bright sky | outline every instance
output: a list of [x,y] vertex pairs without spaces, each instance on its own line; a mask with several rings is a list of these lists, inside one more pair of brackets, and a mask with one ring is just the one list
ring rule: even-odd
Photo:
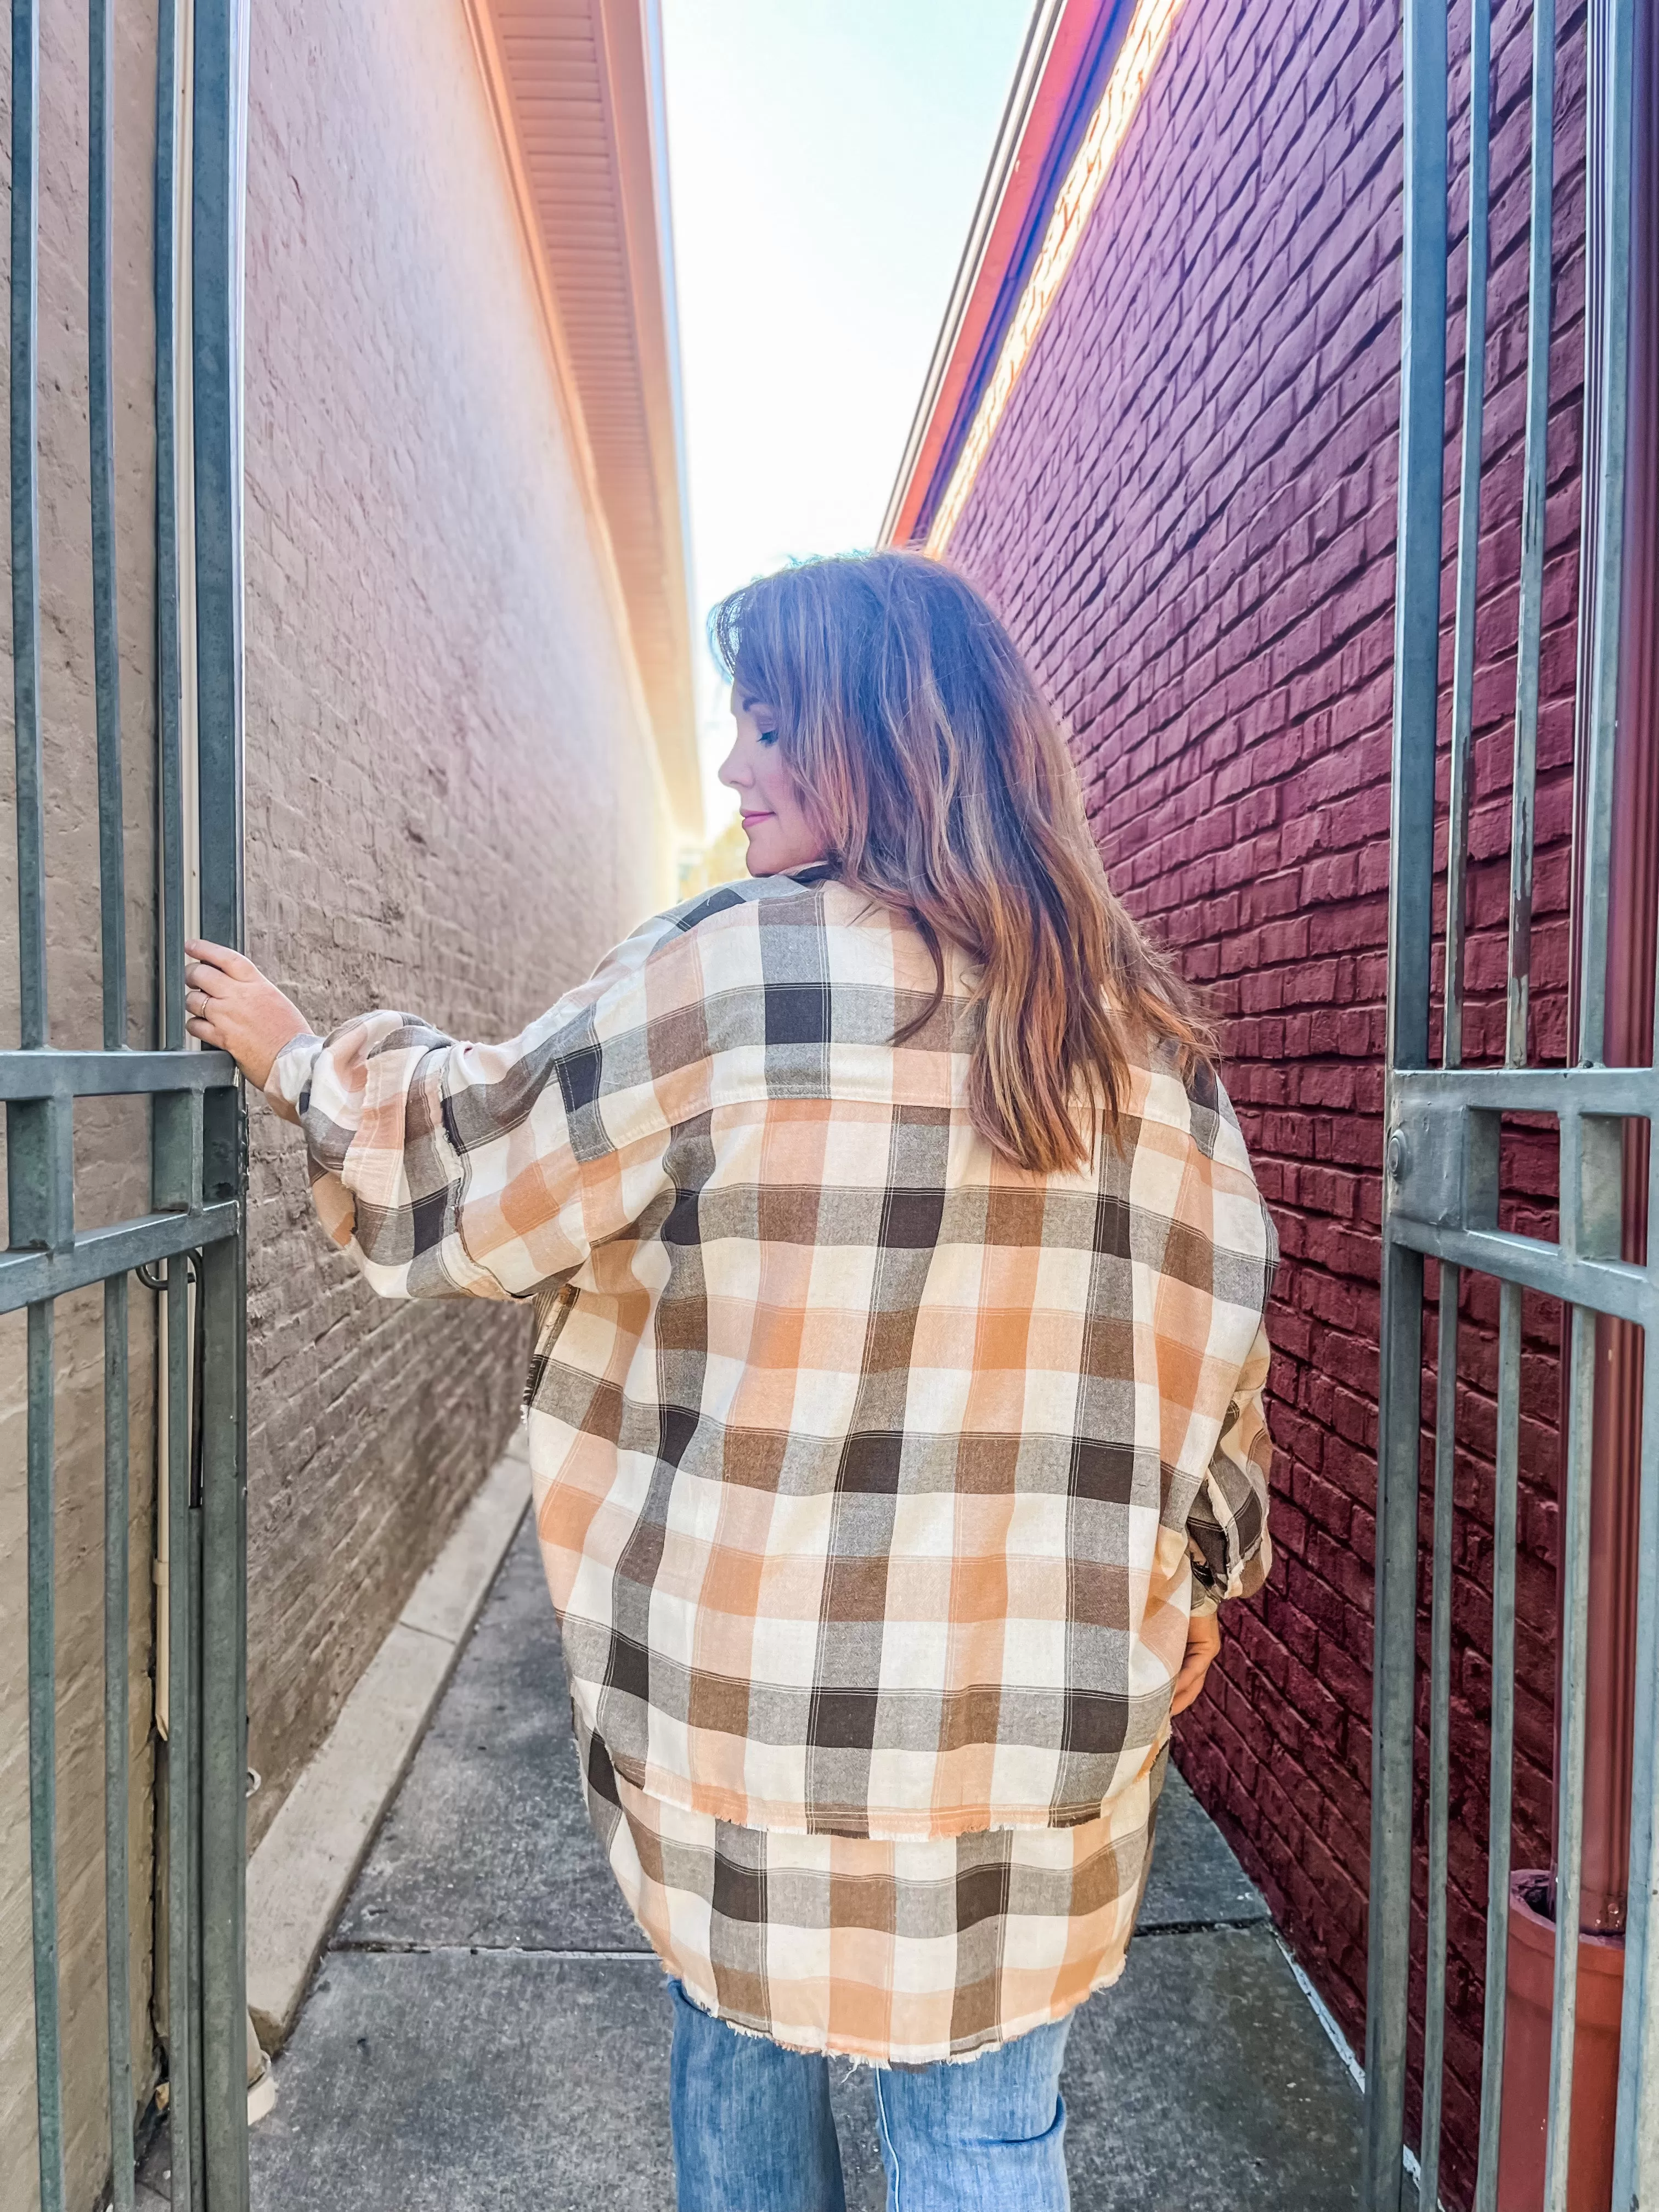
[[[662,0],[696,599],[699,617],[721,593],[793,556],[870,547],[876,538],[990,153],[1030,12],[1030,0]],[[698,677],[709,830],[729,819],[732,803],[712,776],[731,730],[709,656],[698,648]]]

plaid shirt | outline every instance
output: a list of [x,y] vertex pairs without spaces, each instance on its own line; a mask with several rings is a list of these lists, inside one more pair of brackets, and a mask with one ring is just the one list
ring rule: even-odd
[[1264,1306],[1275,1244],[1230,1103],[1207,1074],[1183,1084],[1167,1053],[1136,1067],[1122,1125],[1084,1170],[1041,1177],[1007,1164],[973,1129],[963,1103],[976,1015],[963,959],[949,953],[945,1002],[906,1043],[891,1041],[932,1000],[933,966],[915,929],[817,867],[717,890],[645,925],[582,986],[505,1046],[459,1044],[402,1012],[378,1012],[286,1048],[270,1076],[271,1103],[305,1131],[322,1218],[382,1293],[535,1299],[539,1317],[527,1407],[538,1524],[581,1735],[629,1789],[693,1818],[782,1834],[896,1841],[1092,1823],[1146,1784],[1163,1747],[1191,1607],[1256,1589],[1267,1571]]

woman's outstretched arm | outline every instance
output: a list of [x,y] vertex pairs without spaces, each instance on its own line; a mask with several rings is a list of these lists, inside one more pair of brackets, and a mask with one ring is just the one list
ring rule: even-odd
[[598,1243],[624,1235],[661,1192],[666,1121],[654,1091],[643,1042],[646,965],[654,939],[647,930],[618,948],[592,978],[504,1045],[461,1043],[404,1012],[379,1011],[343,1024],[325,1040],[312,1033],[299,1010],[243,956],[201,940],[188,945],[187,1006],[192,1034],[231,1052],[281,1118],[297,1124],[306,1138],[315,1203],[326,1231],[382,1296],[523,1297],[577,1270]]

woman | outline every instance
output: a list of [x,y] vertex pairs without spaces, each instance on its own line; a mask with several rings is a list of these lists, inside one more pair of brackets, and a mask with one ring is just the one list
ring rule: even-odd
[[843,2203],[824,2053],[871,2061],[893,2204],[1039,2212],[1066,2204],[1059,2071],[1071,2014],[1120,1973],[1143,1887],[1171,1715],[1192,1702],[1219,1646],[1216,1604],[1255,1590],[1267,1571],[1265,1302],[1275,1246],[1234,1117],[1182,989],[1107,889],[1063,743],[1006,629],[965,581],[921,556],[890,553],[798,566],[740,591],[715,616],[738,733],[721,776],[741,797],[751,876],[646,923],[580,987],[506,1046],[459,1045],[404,1012],[372,1012],[321,1039],[247,961],[198,943],[188,973],[194,1034],[229,1051],[305,1137],[323,1222],[381,1293],[533,1299],[538,1325],[526,1401],[538,1526],[563,1637],[587,1806],[622,1890],[672,1978],[673,2135],[683,2212],[825,2212]]

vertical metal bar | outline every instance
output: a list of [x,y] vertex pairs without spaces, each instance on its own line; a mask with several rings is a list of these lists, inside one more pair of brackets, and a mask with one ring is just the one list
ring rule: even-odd
[[[1471,0],[1469,93],[1469,185],[1450,750],[1442,1063],[1449,1068],[1462,1065],[1468,832],[1473,775],[1472,724],[1486,349],[1490,168],[1490,0]],[[1447,1914],[1451,1590],[1454,1522],[1460,1269],[1443,1263],[1440,1273],[1431,1651],[1431,1708],[1425,1984],[1419,2197],[1431,2211],[1437,2203],[1443,2090]]]
[[65,2199],[56,1898],[54,1505],[53,1307],[45,1302],[29,1305],[27,1324],[27,1646],[31,1872],[40,2212],[64,2212]]
[[1469,190],[1450,752],[1443,1063],[1449,1067],[1462,1065],[1467,866],[1473,761],[1472,729],[1481,473],[1486,389],[1489,235],[1491,50],[1490,0],[1472,0],[1470,44],[1470,132]]
[[[1638,1543],[1638,1610],[1630,1863],[1612,2212],[1632,2212],[1659,2203],[1659,1820],[1656,1820],[1656,1795],[1659,1782],[1659,1371],[1651,1323],[1644,1339],[1644,1398]],[[1659,1119],[1650,1126],[1650,1188],[1659,1190]]]
[[20,1042],[25,1049],[44,1046],[48,1039],[46,951],[42,773],[39,703],[40,673],[36,398],[38,131],[38,32],[35,0],[13,0],[11,74],[9,451],[16,825],[18,851]]
[[[241,119],[245,51],[244,0],[198,0],[194,26],[191,240],[197,680],[199,768],[201,926],[204,935],[240,946],[243,939],[240,319]],[[248,2200],[244,1902],[246,1848],[246,1535],[244,1243],[240,1237],[204,1254],[198,1324],[202,1331],[203,1655],[202,1887],[204,2168],[212,2212],[246,2212]],[[245,1188],[245,1125],[240,1091],[218,1094],[206,1107],[204,1190],[215,1196],[238,1196]]]
[[214,1245],[204,1253],[199,1323],[203,1330],[203,1849],[202,1870],[204,2108],[208,2184],[212,2212],[247,2212],[245,1893],[246,1735],[246,1485],[243,1334],[243,1243],[240,1237]]
[[1515,1644],[1522,1292],[1518,1285],[1501,1283],[1497,1390],[1498,1420],[1493,1513],[1493,1570],[1487,1903],[1481,2083],[1474,2212],[1496,2212],[1507,1985],[1507,1955],[1511,1846],[1515,1694]]
[[1423,1260],[1401,1244],[1384,1246],[1382,1332],[1383,1416],[1379,1425],[1370,1874],[1366,2043],[1366,2128],[1361,2202],[1368,2212],[1398,2212],[1403,2172],[1404,2100],[1411,1897],[1412,1787],[1419,1432],[1422,1361]]
[[[1567,2212],[1571,2109],[1578,1972],[1580,1879],[1583,1832],[1591,1448],[1594,1411],[1595,1316],[1587,1308],[1572,1308],[1569,1425],[1562,1520],[1564,1597],[1560,1675],[1561,1742],[1556,1853],[1554,1978],[1544,2212]],[[1566,1194],[1566,1164],[1564,1161],[1563,1196]]]
[[240,946],[242,940],[241,456],[240,344],[240,118],[241,82],[240,0],[198,0],[194,19],[191,253],[198,714],[200,760],[201,928],[206,937]]
[[[205,2160],[203,1954],[202,1930],[203,1686],[201,1625],[202,1553],[202,1516],[191,1468],[192,1504],[188,1521],[187,1566],[191,1589],[191,1711],[192,1723],[188,1794],[189,1892],[191,1905],[187,1954],[187,1985],[191,2024],[188,2051],[192,2171],[195,2190],[191,2212],[210,2212],[213,2194]],[[200,1304],[192,1319],[192,1357],[199,1364]],[[198,1411],[192,1410],[192,1453],[199,1431]]]
[[161,0],[158,13],[154,225],[154,293],[155,337],[156,556],[160,935],[161,943],[161,1042],[166,1049],[180,1049],[185,1045],[182,947],[185,933],[184,849],[180,743],[180,659],[179,586],[176,335],[178,270],[176,199],[179,149],[179,0]]
[[129,1824],[129,1394],[128,1279],[125,1273],[106,1279],[104,1287],[105,1376],[104,1664],[106,1933],[112,2212],[132,2212],[134,2199],[133,2089],[131,2030],[128,1827]]
[[[1588,21],[1588,243],[1600,249],[1599,329],[1587,332],[1587,368],[1596,371],[1595,404],[1586,407],[1585,507],[1595,525],[1585,687],[1583,921],[1579,945],[1578,1052],[1581,1063],[1599,1063],[1605,1054],[1609,854],[1620,667],[1626,614],[1624,562],[1629,446],[1629,400],[1636,12],[1632,0],[1597,0]],[[1557,1851],[1556,1960],[1545,2212],[1564,2212],[1567,2199],[1580,1921],[1589,1589],[1590,1466],[1595,1322],[1574,1310],[1573,1421],[1563,1516],[1565,1597],[1560,1692],[1562,1719]],[[1652,2037],[1653,1961],[1649,1954],[1653,1887],[1655,1592],[1658,1378],[1645,1366],[1638,1542],[1645,1574],[1638,1582],[1635,1727],[1620,2094],[1615,2130],[1613,2205],[1632,2205],[1659,2197],[1659,2123],[1641,2110],[1640,2085],[1652,2086]]]
[[97,746],[104,1046],[116,1051],[126,1044],[127,998],[123,791],[116,551],[112,367],[112,88],[113,0],[89,0],[88,379],[94,685]]
[[[1401,456],[1395,621],[1387,1072],[1427,1065],[1442,526],[1446,322],[1446,12],[1436,0],[1407,0],[1404,9],[1405,164]],[[1378,1483],[1364,2152],[1361,2200],[1367,2212],[1398,2212],[1403,2175],[1405,2071],[1411,1901],[1411,1831],[1423,1261],[1389,1238],[1385,1187]]]
[[1596,1064],[1604,1056],[1608,871],[1618,680],[1622,630],[1626,480],[1627,471],[1632,89],[1635,71],[1634,0],[1597,0],[1589,15],[1589,73],[1591,112],[1601,121],[1601,144],[1591,148],[1590,185],[1600,186],[1601,324],[1598,344],[1599,403],[1586,411],[1587,431],[1594,421],[1595,445],[1584,454],[1584,474],[1594,482],[1595,547],[1590,600],[1591,639],[1586,715],[1584,826],[1589,845],[1583,873],[1583,924],[1580,940],[1578,1042],[1580,1062]]
[[1458,1345],[1458,1301],[1461,1270],[1443,1262],[1440,1273],[1437,1389],[1430,1712],[1431,1716],[1425,1986],[1421,2122],[1419,2142],[1419,2202],[1432,2209],[1437,2203],[1443,2068],[1447,1906],[1450,1629]]
[[1400,489],[1397,543],[1387,1066],[1390,1069],[1427,1066],[1434,820],[1434,757],[1437,709],[1446,332],[1446,25],[1444,7],[1431,0],[1407,0],[1404,14],[1406,81],[1404,250]]
[[1533,27],[1528,343],[1516,712],[1512,774],[1506,1064],[1522,1066],[1527,1060],[1534,837],[1534,817],[1545,542],[1549,358],[1552,322],[1553,111],[1556,46],[1555,0],[1534,0]]
[[191,1958],[191,1932],[196,1915],[191,1808],[196,1729],[193,1589],[191,1574],[189,1303],[185,1261],[169,1261],[167,1283],[168,1437],[166,1498],[169,1537],[169,1723],[167,1741],[168,2076],[173,2203],[179,2212],[198,2212],[202,2180],[195,2149],[197,2128],[191,2055],[196,2035],[195,1987]]

